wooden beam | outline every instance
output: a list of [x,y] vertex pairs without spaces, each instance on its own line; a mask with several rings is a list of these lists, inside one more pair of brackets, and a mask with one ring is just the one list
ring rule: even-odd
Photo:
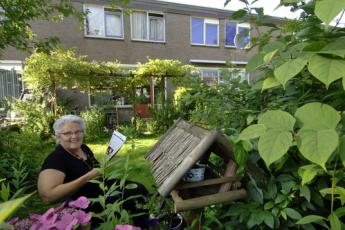
[[176,189],[177,190],[179,190],[193,188],[199,187],[212,185],[216,184],[220,184],[228,182],[240,181],[243,178],[240,176],[234,176],[230,177],[227,177],[211,179],[206,180],[198,182],[189,183],[185,183],[177,186]]
[[210,195],[203,196],[195,198],[185,200],[181,201],[176,200],[175,203],[175,212],[181,212],[181,211],[197,209],[203,207],[213,205],[215,204],[226,203],[237,200],[244,199],[247,197],[247,193],[245,189],[238,189],[240,190],[235,190],[227,192]]

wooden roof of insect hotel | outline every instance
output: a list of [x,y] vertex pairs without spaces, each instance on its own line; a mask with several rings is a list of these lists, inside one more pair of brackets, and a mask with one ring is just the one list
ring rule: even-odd
[[209,130],[187,122],[181,119],[179,119],[161,138],[155,145],[145,158],[151,165],[152,173],[158,186],[158,192],[163,196],[167,196],[181,180],[187,171],[193,167],[203,156],[204,154],[209,153],[209,150],[220,156],[226,160],[230,159],[234,159],[231,146],[225,136],[216,130]]

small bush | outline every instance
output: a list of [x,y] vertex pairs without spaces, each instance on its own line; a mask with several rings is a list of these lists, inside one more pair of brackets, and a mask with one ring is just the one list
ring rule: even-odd
[[89,140],[94,140],[98,138],[96,137],[101,137],[105,136],[105,130],[104,132],[105,122],[105,114],[101,111],[99,109],[93,108],[80,113],[81,117],[85,120],[86,124],[86,139]]

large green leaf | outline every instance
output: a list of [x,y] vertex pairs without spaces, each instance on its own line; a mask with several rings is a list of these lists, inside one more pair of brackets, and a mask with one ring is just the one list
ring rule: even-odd
[[239,136],[238,140],[246,140],[253,139],[259,137],[263,134],[264,134],[266,130],[266,126],[262,124],[257,124],[249,126],[243,130]]
[[339,142],[339,152],[340,158],[344,167],[345,167],[345,135],[344,135],[340,137]]
[[308,60],[306,59],[297,58],[288,61],[281,65],[277,68],[274,70],[274,74],[277,80],[285,87],[286,82],[295,76],[303,69],[306,64]]
[[339,219],[335,213],[333,211],[329,216],[328,218],[330,222],[331,228],[333,230],[339,230],[343,229],[341,227],[341,223]]
[[279,41],[272,41],[274,42],[270,42],[263,47],[263,51],[267,53],[268,53],[275,50],[282,51],[284,50],[286,46],[283,42]]
[[342,206],[344,205],[345,201],[345,188],[337,186],[333,189],[331,188],[327,188],[320,190],[321,195],[325,196],[326,195],[331,195],[332,193],[337,196],[336,198],[340,200]]
[[258,120],[258,124],[262,124],[266,126],[269,129],[274,129],[284,131],[292,131],[296,120],[295,119],[295,118],[288,113],[284,111],[278,110],[272,110],[264,113],[259,116]]
[[261,91],[263,91],[267,89],[275,87],[279,85],[280,85],[280,84],[274,76],[270,76],[266,78],[263,82],[263,83]]
[[4,222],[21,204],[30,197],[33,193],[32,193],[23,197],[12,200],[10,200],[0,204],[0,222]]
[[269,63],[275,55],[277,53],[278,49],[276,49],[266,54],[265,55],[263,59],[265,64]]
[[303,217],[303,218],[296,222],[296,224],[297,224],[301,225],[306,224],[319,222],[325,220],[327,219],[321,216],[315,215],[310,215]]
[[299,168],[298,171],[299,176],[302,178],[302,185],[304,185],[308,183],[314,179],[318,174],[322,173],[323,169],[318,165],[314,164],[309,164],[311,165],[306,165]]
[[319,102],[315,102],[313,103],[309,103],[297,109],[295,116],[297,118],[298,124],[300,127],[318,130],[323,129],[335,129],[340,120],[340,116],[338,112],[332,107],[326,104],[318,103]]
[[318,53],[329,54],[335,55],[340,57],[345,58],[345,37],[342,37],[335,40],[335,41],[323,47]]
[[287,216],[288,216],[292,219],[298,220],[302,218],[301,214],[294,209],[290,208],[285,208],[284,211],[286,212]]
[[273,162],[274,162],[281,158],[281,157],[285,155],[291,145],[292,141],[292,134],[288,131],[283,131],[275,129],[271,129],[261,136],[258,143],[258,147],[259,153],[262,158],[265,162],[268,168]]
[[312,75],[325,84],[327,88],[328,88],[331,83],[340,78],[345,77],[345,61],[344,59],[340,59],[330,58],[319,55],[313,55],[310,59],[308,68]]
[[264,64],[264,55],[263,53],[259,53],[257,54],[250,59],[246,66],[246,71],[251,72],[252,72],[262,65]]
[[325,169],[325,164],[330,156],[337,147],[339,142],[338,140],[338,136],[337,132],[333,129],[314,130],[302,128],[298,133],[297,142],[297,146],[302,155],[310,161],[319,165]]
[[330,23],[345,7],[345,1],[341,0],[317,0],[315,6],[315,13],[317,17],[327,24],[331,24]]

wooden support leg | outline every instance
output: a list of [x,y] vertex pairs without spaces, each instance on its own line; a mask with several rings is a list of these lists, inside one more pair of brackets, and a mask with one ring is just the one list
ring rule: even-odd
[[195,224],[194,227],[195,230],[201,230],[204,222],[203,208],[199,209],[189,211],[188,219],[186,220],[187,224],[189,227],[193,226],[193,224]]

